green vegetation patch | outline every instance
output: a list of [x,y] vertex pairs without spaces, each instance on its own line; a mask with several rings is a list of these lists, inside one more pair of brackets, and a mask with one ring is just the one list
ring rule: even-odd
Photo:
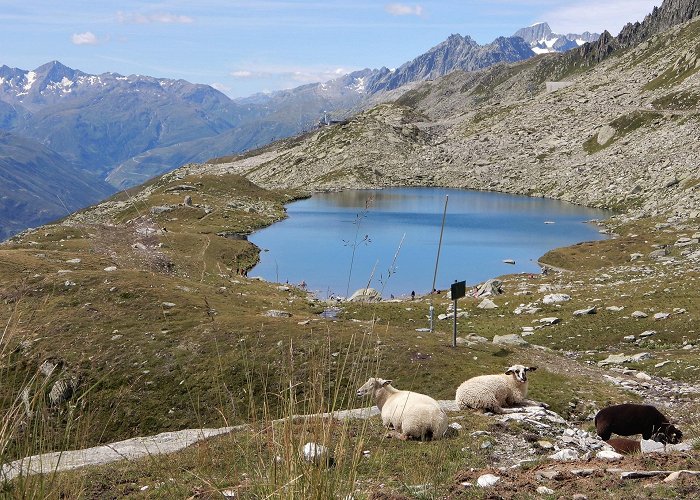
[[663,114],[651,111],[643,111],[639,110],[622,115],[608,124],[614,131],[606,141],[602,145],[599,141],[599,137],[600,131],[588,139],[583,144],[583,148],[586,153],[590,154],[594,154],[606,148],[627,135],[643,127],[648,126],[658,120],[663,119]]
[[648,82],[644,87],[644,90],[651,91],[661,88],[674,86],[680,84],[688,78],[696,74],[700,69],[700,65],[698,61],[700,57],[700,44],[696,43],[695,47],[689,50],[679,58],[675,62],[672,66],[668,67],[662,74]]
[[655,109],[664,110],[693,110],[698,108],[698,104],[700,101],[700,91],[687,90],[669,93],[651,102]]

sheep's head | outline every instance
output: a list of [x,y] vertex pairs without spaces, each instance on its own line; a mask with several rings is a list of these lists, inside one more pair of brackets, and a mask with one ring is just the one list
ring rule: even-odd
[[391,384],[392,380],[385,380],[381,378],[370,377],[368,381],[357,390],[357,397],[364,397],[368,395],[373,395],[381,388]]
[[651,436],[651,439],[658,442],[672,444],[676,444],[681,442],[683,434],[680,430],[670,423],[666,423],[661,425],[660,429]]
[[526,367],[522,365],[513,365],[506,370],[505,375],[513,375],[515,379],[521,383],[527,383],[527,371],[535,371],[538,367]]

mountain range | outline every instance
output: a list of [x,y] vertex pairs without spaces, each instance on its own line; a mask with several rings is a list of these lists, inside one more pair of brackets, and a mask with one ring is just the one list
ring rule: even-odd
[[554,33],[546,22],[541,22],[515,32],[514,37],[519,37],[529,44],[531,50],[537,54],[556,52],[563,52],[580,46],[588,42],[595,42],[601,35],[596,33],[585,32],[581,34],[571,34],[563,35]]
[[[114,73],[91,75],[53,61],[30,71],[0,66],[0,129],[9,134],[0,145],[4,171],[24,184],[24,191],[16,192],[7,185],[0,187],[4,210],[0,216],[0,240],[23,228],[65,215],[65,209],[56,205],[42,190],[54,185],[57,193],[63,193],[73,209],[96,201],[113,192],[144,182],[152,177],[187,163],[204,161],[213,157],[239,153],[316,127],[321,117],[329,113],[335,118],[341,118],[393,97],[396,90],[413,83],[434,79],[456,70],[473,71],[499,63],[510,63],[533,57],[532,43],[520,36],[500,37],[489,44],[480,45],[469,37],[452,34],[448,39],[394,70],[383,68],[357,71],[327,82],[306,85],[291,89],[233,100],[210,86],[138,75],[125,76]],[[22,138],[22,151],[26,153],[30,144],[36,144],[36,159],[51,153],[52,162],[39,162],[43,167],[71,173],[57,176],[49,185],[31,169],[10,145],[15,137]],[[82,179],[95,187],[85,190],[76,178]],[[569,46],[554,43],[552,50]]]

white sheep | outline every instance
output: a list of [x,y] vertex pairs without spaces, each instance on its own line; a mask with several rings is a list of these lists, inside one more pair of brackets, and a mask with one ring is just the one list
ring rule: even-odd
[[528,387],[527,372],[536,370],[536,367],[526,367],[522,365],[513,365],[506,370],[505,374],[483,375],[470,378],[461,384],[457,389],[455,400],[460,409],[479,409],[499,414],[513,412],[504,409],[503,407],[532,405],[545,406],[544,404],[526,399]]
[[397,437],[404,440],[413,438],[423,440],[442,438],[448,426],[448,419],[446,414],[440,407],[436,400],[426,395],[414,392],[398,390],[390,385],[392,381],[371,377],[357,392],[357,397],[363,397],[371,394],[380,410],[383,423],[387,428],[393,428]]

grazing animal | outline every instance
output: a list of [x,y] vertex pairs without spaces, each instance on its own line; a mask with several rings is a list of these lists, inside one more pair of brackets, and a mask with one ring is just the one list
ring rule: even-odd
[[677,444],[682,440],[682,432],[673,425],[669,421],[658,409],[651,405],[625,403],[604,408],[597,413],[594,419],[597,433],[604,441],[608,441],[612,433],[622,436],[641,434],[644,439],[651,439],[663,443]]
[[641,442],[636,440],[625,438],[610,438],[607,442],[607,444],[613,447],[615,451],[621,454],[626,455],[632,454],[641,453]]
[[483,375],[470,378],[461,384],[456,391],[455,400],[460,409],[470,408],[493,412],[499,414],[508,412],[502,407],[532,405],[547,406],[541,403],[526,399],[528,388],[527,372],[536,370],[536,367],[526,367],[522,365],[513,365],[506,370],[504,374]]
[[436,400],[426,395],[414,392],[398,390],[391,385],[392,381],[373,377],[357,390],[357,397],[372,396],[381,412],[382,421],[385,426],[394,430],[393,434],[403,440],[410,439],[428,440],[442,438],[448,426],[448,419],[446,414],[440,407]]

